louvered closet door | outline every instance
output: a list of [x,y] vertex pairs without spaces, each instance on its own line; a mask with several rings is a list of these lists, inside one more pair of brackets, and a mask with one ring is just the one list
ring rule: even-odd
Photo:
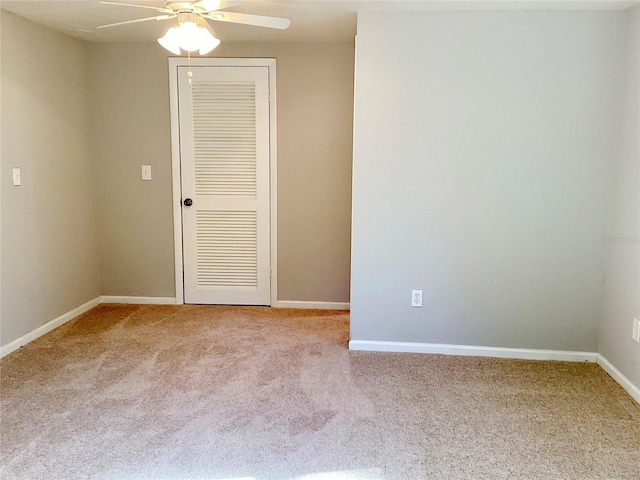
[[182,198],[192,198],[192,206],[182,206],[183,219],[184,303],[255,305],[270,305],[270,299],[269,106],[268,67],[206,67],[178,67],[178,73]]

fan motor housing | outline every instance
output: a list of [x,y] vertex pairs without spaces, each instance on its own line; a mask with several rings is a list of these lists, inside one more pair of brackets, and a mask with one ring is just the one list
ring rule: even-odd
[[194,3],[195,5],[196,1],[185,1],[165,0],[165,7],[172,10],[179,11],[191,11],[195,10]]

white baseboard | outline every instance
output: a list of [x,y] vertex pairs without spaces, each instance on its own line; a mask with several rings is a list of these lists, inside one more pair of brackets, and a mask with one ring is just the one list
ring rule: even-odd
[[606,371],[615,381],[621,385],[624,390],[628,392],[631,397],[638,403],[640,404],[640,388],[632,383],[630,379],[629,379],[601,354],[597,354],[597,364]]
[[175,297],[148,297],[126,296],[101,296],[101,303],[106,303],[135,304],[148,305],[152,304],[161,305],[175,305],[176,301]]
[[346,302],[324,302],[302,301],[296,301],[280,300],[272,307],[279,308],[306,309],[335,310],[350,310],[350,303]]
[[548,360],[578,362],[597,362],[597,352],[588,352],[566,351],[531,349],[512,348],[477,346],[423,343],[379,341],[350,340],[348,349],[353,350],[387,352],[420,353],[466,356],[472,356],[536,360]]
[[101,303],[101,298],[98,297],[56,318],[26,334],[10,343],[1,347],[0,348],[0,358],[5,356],[21,347],[42,336],[78,316],[88,311]]

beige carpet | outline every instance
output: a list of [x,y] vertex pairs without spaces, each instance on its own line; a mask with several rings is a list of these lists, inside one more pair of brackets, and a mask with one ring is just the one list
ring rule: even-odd
[[1,479],[149,479],[153,480],[288,479],[640,479],[640,407],[596,365],[347,351],[348,312],[301,311],[235,307],[103,305],[1,360]]

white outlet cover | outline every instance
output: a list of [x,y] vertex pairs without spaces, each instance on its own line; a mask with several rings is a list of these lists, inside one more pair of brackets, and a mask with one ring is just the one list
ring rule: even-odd
[[412,290],[412,294],[411,305],[413,307],[422,307],[423,304],[422,299],[422,290]]

